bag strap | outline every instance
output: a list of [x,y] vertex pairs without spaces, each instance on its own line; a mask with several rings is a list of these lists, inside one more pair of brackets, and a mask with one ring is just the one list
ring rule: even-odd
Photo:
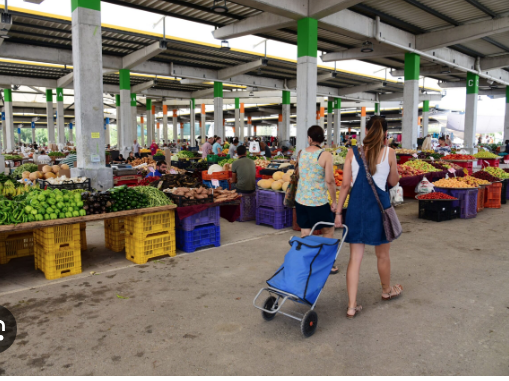
[[371,186],[380,209],[382,213],[384,213],[384,209],[377,192],[373,181],[372,176],[369,170],[366,159],[364,150],[362,146],[360,146],[359,149],[364,166],[368,182]]

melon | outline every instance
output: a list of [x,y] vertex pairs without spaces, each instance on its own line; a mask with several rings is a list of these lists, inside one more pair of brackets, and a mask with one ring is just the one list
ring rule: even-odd
[[37,175],[39,179],[42,179],[44,175],[43,174],[41,171],[34,172],[37,174]]
[[285,182],[282,187],[282,190],[286,192],[287,189],[290,184],[289,182]]
[[54,173],[50,172],[48,172],[44,174],[44,178],[47,179],[51,178],[55,178],[57,177]]
[[285,173],[282,178],[283,181],[286,182],[290,182],[291,180],[291,175],[290,175],[287,173]]
[[70,169],[68,168],[70,167],[66,164],[62,164],[61,166],[60,164],[60,168],[64,170]]
[[25,179],[25,178],[29,178],[30,174],[30,172],[28,171],[24,171],[22,174],[22,178]]
[[58,173],[60,169],[61,168],[57,165],[53,165],[52,168],[52,172],[54,173]]
[[48,165],[44,165],[46,166],[43,166],[42,171],[44,173],[48,173],[52,171],[52,167]]
[[271,186],[272,190],[278,191],[282,189],[282,184],[278,181],[274,182],[273,182]]
[[273,178],[274,180],[278,180],[282,179],[282,178],[284,174],[284,173],[280,171],[273,173]]
[[270,189],[271,187],[271,182],[270,182],[267,180],[261,180],[258,182],[258,186],[265,189]]
[[290,176],[294,174],[294,170],[292,169],[289,170],[285,173],[289,175],[290,175]]
[[32,181],[36,181],[38,178],[38,172],[32,172],[34,173],[30,173],[29,178]]

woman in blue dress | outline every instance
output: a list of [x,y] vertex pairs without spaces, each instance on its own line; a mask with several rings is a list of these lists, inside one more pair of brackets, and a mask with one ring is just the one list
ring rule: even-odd
[[[350,259],[347,271],[347,286],[349,301],[348,300],[347,318],[352,318],[363,309],[356,301],[358,286],[360,267],[366,245],[375,246],[379,274],[382,286],[382,300],[389,300],[400,295],[402,291],[402,286],[397,284],[393,286],[390,285],[390,244],[387,240],[384,232],[382,214],[371,186],[368,181],[366,171],[361,156],[360,150],[354,146],[348,153],[345,161],[343,180],[337,205],[343,205],[353,183],[350,195],[347,217],[345,223],[349,229],[349,233],[345,241],[350,244]],[[363,147],[369,171],[371,173],[376,190],[384,209],[390,208],[390,197],[387,187],[387,183],[393,188],[399,181],[395,151],[387,146],[387,122],[381,116],[373,116],[366,126],[367,134],[363,142]],[[335,223],[336,227],[341,227],[343,222],[342,211],[338,208],[336,212]]]

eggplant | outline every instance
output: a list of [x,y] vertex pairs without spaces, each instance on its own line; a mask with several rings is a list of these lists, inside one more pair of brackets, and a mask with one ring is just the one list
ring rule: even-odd
[[82,191],[81,196],[82,201],[86,201],[89,197],[90,193],[88,192],[83,192]]
[[99,194],[98,192],[95,192],[91,193],[91,196],[95,198],[96,198],[100,195]]
[[93,205],[94,208],[96,209],[100,208],[101,205],[99,204],[101,203],[95,202]]
[[91,197],[88,198],[88,202],[90,203],[94,203],[95,202],[95,198],[91,196]]
[[100,211],[99,210],[95,210],[94,214],[100,214]]
[[89,208],[88,204],[85,204],[83,207],[83,209],[87,211]]

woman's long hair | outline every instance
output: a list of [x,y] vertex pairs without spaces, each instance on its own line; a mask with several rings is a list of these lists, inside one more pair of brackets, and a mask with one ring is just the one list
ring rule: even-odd
[[366,151],[366,158],[371,175],[375,174],[377,170],[377,164],[380,153],[385,140],[385,133],[387,130],[387,123],[384,118],[377,116],[373,116],[369,121],[367,127],[366,125],[367,134],[363,141],[364,149]]

